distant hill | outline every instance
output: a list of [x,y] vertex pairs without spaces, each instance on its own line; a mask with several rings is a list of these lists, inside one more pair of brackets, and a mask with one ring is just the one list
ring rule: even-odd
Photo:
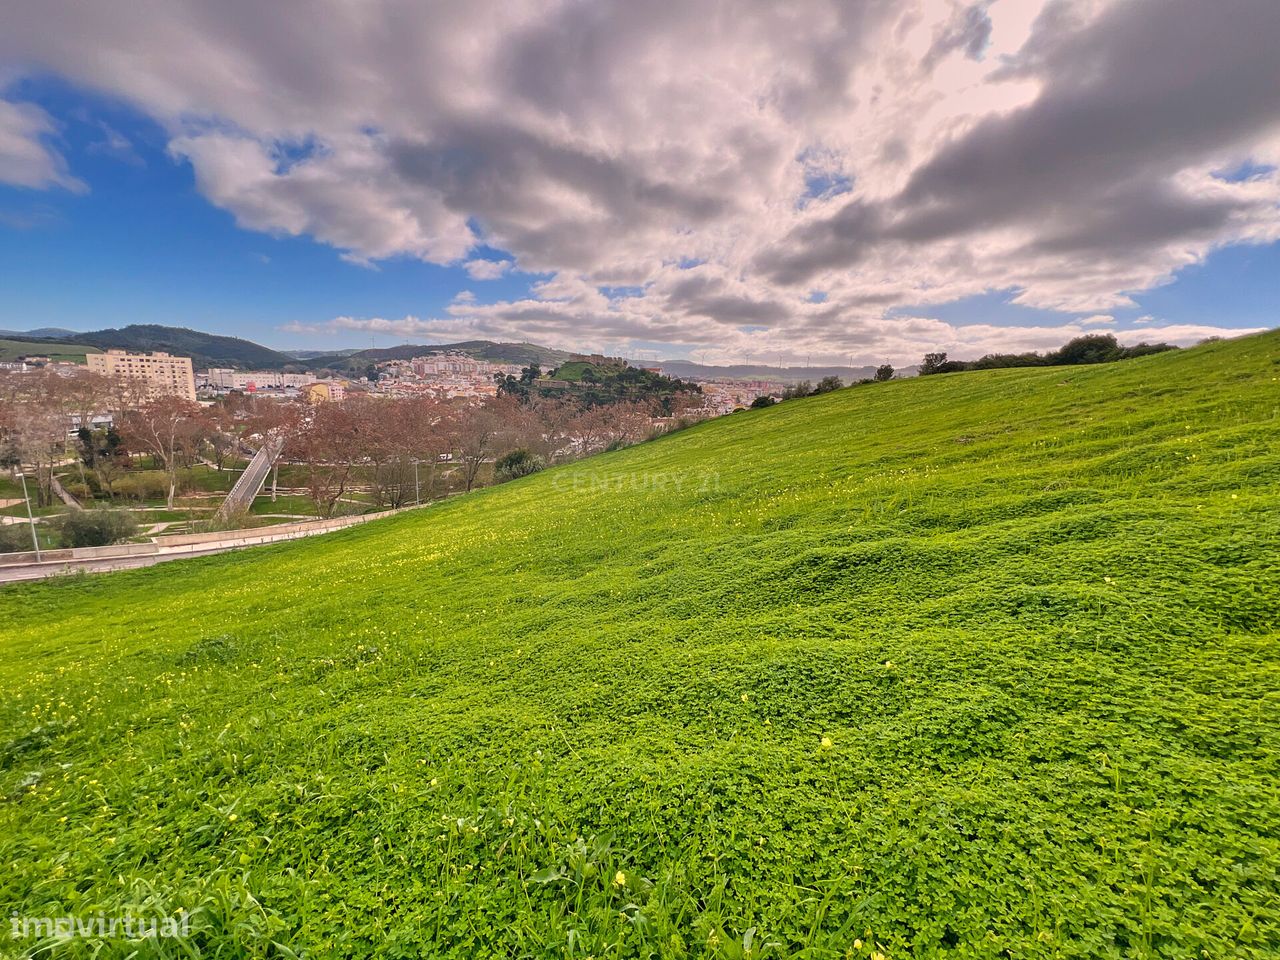
[[[215,366],[242,369],[281,369],[287,366],[303,367],[298,360],[290,356],[241,338],[206,333],[186,328],[157,325],[131,325],[125,327],[86,332],[65,331],[53,328],[0,336],[11,336],[16,341],[33,344],[33,349],[24,351],[52,356],[56,353],[68,353],[67,344],[77,344],[98,349],[89,352],[111,349],[123,349],[138,352],[162,351],[181,356],[190,356],[196,368]],[[84,351],[70,351],[83,360]],[[58,332],[59,336],[39,336],[52,331]]]
[[[457,352],[494,363],[533,364],[549,369],[570,359],[571,353],[528,343],[507,343],[479,340],[440,344],[408,344],[385,348],[363,349],[277,351],[245,339],[162,325],[131,325],[82,333],[53,327],[27,332],[0,332],[0,339],[31,346],[7,350],[4,358],[11,359],[24,353],[48,355],[59,352],[56,346],[73,343],[104,350],[112,348],[143,352],[162,351],[192,358],[194,367],[229,367],[239,369],[282,369],[288,367],[360,372],[371,363],[448,352]],[[84,351],[76,351],[81,361]]]
[[385,348],[374,348],[352,352],[343,351],[311,358],[309,362],[317,367],[325,367],[336,370],[356,371],[364,369],[368,364],[393,360],[405,360],[437,353],[456,352],[489,362],[527,365],[536,364],[546,369],[564,362],[572,356],[569,352],[557,350],[530,343],[505,343],[482,340],[474,340],[444,344],[408,344]]
[[301,360],[312,361],[317,358],[328,357],[345,357],[360,352],[359,347],[335,351],[325,350],[293,350],[285,351],[288,356]]
[[[91,346],[67,344],[67,342],[50,338],[38,341],[30,338],[25,334],[0,334],[0,361],[12,361],[33,356],[43,356],[55,361],[85,362],[86,353],[96,353],[101,351]],[[17,339],[9,339],[10,335]]]
[[196,367],[214,366],[247,369],[279,369],[291,365],[298,365],[298,361],[287,355],[241,338],[206,333],[190,329],[155,325],[131,325],[120,329],[109,329],[74,335],[71,340],[105,349],[114,348],[145,352],[160,351],[191,357]]
[[590,407],[634,400],[657,401],[667,413],[673,412],[679,396],[700,393],[700,388],[695,385],[632,365],[619,358],[587,358],[579,356],[561,364],[536,379],[530,379],[524,372],[520,377],[508,376],[498,389],[503,392],[524,400],[534,396],[571,398],[584,405]]
[[76,336],[76,332],[62,328],[46,327],[23,332],[17,331],[0,331],[0,337],[23,340],[24,339],[64,339]]
[[[815,382],[827,376],[838,376],[847,384],[872,377],[876,370],[875,366],[850,367],[846,366],[824,366],[782,367],[763,365],[739,365],[719,366],[705,365],[683,360],[664,360],[646,366],[657,366],[666,376],[699,380],[722,378],[752,380],[772,380],[791,383],[807,380]],[[913,365],[897,369],[895,374],[900,377],[915,376],[917,368]]]

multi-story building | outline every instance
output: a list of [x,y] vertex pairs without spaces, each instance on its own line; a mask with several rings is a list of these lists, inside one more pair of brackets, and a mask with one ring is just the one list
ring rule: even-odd
[[211,368],[200,373],[200,384],[219,391],[230,390],[243,390],[249,392],[274,389],[298,389],[314,381],[314,377],[307,374],[299,374],[265,370],[257,371],[241,371],[228,368]]
[[148,400],[163,396],[177,396],[194,401],[196,396],[192,364],[190,357],[176,357],[164,352],[137,354],[118,349],[110,349],[103,353],[89,353],[86,359],[89,371],[112,376],[120,376],[144,384]]
[[492,379],[495,374],[520,374],[521,365],[496,363],[476,359],[462,353],[445,353],[416,357],[410,361],[409,366],[414,374],[422,378],[445,376]]

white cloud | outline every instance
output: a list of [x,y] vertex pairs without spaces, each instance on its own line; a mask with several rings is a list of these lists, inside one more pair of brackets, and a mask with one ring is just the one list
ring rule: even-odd
[[500,278],[512,265],[510,260],[501,260],[476,259],[465,262],[464,266],[468,274],[472,279],[481,280],[491,280]]
[[[752,361],[798,365],[804,363],[869,365],[889,362],[896,366],[915,365],[926,352],[943,349],[956,359],[975,359],[985,354],[1053,350],[1072,338],[1100,331],[1079,323],[1041,326],[1010,326],[987,324],[953,324],[930,317],[900,317],[892,323],[868,323],[844,350],[833,350],[831,341],[821,336],[796,338],[752,330],[727,329],[707,347],[704,341],[681,339],[677,326],[663,328],[661,317],[603,316],[562,304],[549,306],[545,301],[530,300],[482,307],[456,303],[445,317],[406,316],[397,318],[339,316],[321,325],[284,327],[291,332],[342,334],[354,332],[386,334],[427,343],[477,339],[512,341],[529,337],[543,345],[570,350],[596,349],[612,355],[637,356],[655,343],[648,331],[657,331],[657,341],[676,345],[666,352],[674,356],[691,356],[695,348],[703,363],[726,364]],[[1227,330],[1209,325],[1184,324],[1111,331],[1123,345],[1166,342],[1181,346],[1191,346],[1209,337],[1260,332],[1256,329]],[[636,336],[634,323],[647,320],[644,336]]]
[[53,121],[44,111],[33,105],[0,100],[0,182],[27,188],[41,188],[58,187],[79,193],[87,190],[87,186],[67,172],[66,165],[60,153],[46,142],[57,132]]
[[[136,104],[168,129],[172,154],[190,163],[202,193],[249,230],[314,237],[362,264],[399,256],[462,266],[479,281],[508,269],[549,274],[524,299],[495,304],[454,303],[442,319],[377,322],[466,325],[469,330],[562,343],[653,341],[732,352],[784,350],[907,360],[925,348],[1008,349],[1090,327],[1223,245],[1280,240],[1280,177],[1274,169],[1231,183],[1220,171],[1280,160],[1280,59],[1274,56],[1280,8],[1273,0],[1000,0],[817,0],[725,6],[717,0],[498,3],[494,0],[239,3],[87,6],[70,0],[10,0],[0,58],[49,70]],[[955,327],[889,313],[892,308],[938,304],[993,290],[1011,290],[1016,303],[1063,312],[1057,327]],[[18,135],[30,184],[70,184],[43,143],[48,120]],[[510,260],[477,259],[479,250],[504,250]]]

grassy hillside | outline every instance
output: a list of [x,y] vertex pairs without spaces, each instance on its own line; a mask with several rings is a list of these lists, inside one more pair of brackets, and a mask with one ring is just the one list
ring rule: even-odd
[[570,382],[579,382],[588,371],[596,372],[597,368],[588,361],[570,361],[562,364],[547,373],[549,378]]
[[[1280,496],[1280,335],[1271,334],[1104,366],[962,373],[860,387],[734,416],[415,513],[314,540],[128,573],[0,590],[0,902],[25,917],[191,911],[190,956],[269,956],[276,941],[314,957],[1272,957],[1280,953]],[[57,954],[88,957],[92,939]]]
[[54,341],[34,341],[7,339],[0,339],[0,361],[9,361],[32,356],[44,356],[57,361],[85,362],[86,353],[99,353],[99,349],[89,346],[82,346]]

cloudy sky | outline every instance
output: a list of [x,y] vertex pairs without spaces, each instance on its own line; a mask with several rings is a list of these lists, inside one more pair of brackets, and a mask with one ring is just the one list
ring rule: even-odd
[[0,15],[0,328],[93,327],[152,321],[234,333],[274,345],[321,347],[485,337],[705,360],[911,362],[933,348],[958,356],[1055,346],[1083,330],[1114,330],[1125,341],[1200,337],[1280,325],[1280,4],[1273,0],[810,0],[781,3],[746,0],[434,0],[137,0],[88,4],[71,0],[7,0]]

